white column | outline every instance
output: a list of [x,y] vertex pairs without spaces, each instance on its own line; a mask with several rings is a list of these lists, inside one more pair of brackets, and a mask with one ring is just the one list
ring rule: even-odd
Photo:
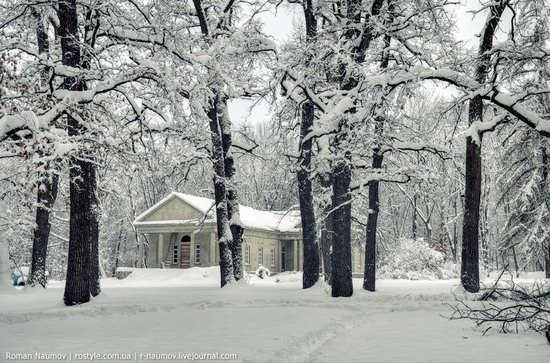
[[210,237],[209,256],[209,262],[210,266],[215,266],[216,264],[216,234],[213,232],[212,232]]
[[190,235],[191,240],[190,245],[190,267],[196,266],[195,265],[195,257],[194,259],[195,251],[195,236],[192,232]]
[[140,268],[143,268],[144,266],[143,262],[144,260],[144,251],[143,236],[140,232],[138,235],[138,262],[137,266]]
[[164,254],[164,236],[161,232],[159,235],[157,247],[157,257],[158,267],[161,268],[162,268],[165,261]]

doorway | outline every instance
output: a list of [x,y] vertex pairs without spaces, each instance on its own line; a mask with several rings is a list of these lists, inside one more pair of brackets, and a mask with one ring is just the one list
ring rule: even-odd
[[186,268],[190,268],[191,266],[190,262],[191,260],[190,256],[191,248],[191,240],[190,236],[186,235],[187,236],[182,237],[180,245],[180,268],[184,269]]

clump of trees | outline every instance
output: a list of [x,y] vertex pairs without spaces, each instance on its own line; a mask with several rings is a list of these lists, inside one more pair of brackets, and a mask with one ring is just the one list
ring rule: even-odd
[[[131,224],[138,212],[153,205],[172,189],[215,196],[222,286],[243,278],[239,202],[266,209],[300,208],[304,249],[303,288],[314,287],[322,272],[335,298],[353,295],[351,249],[358,246],[364,254],[363,290],[376,291],[377,270],[405,238],[438,252],[446,263],[460,263],[462,285],[472,293],[480,290],[480,260],[484,272],[513,263],[517,270],[543,266],[550,277],[550,240],[548,232],[548,88],[548,3],[544,0],[502,0],[482,3],[475,16],[486,18],[475,50],[456,40],[457,28],[450,14],[457,4],[447,0],[298,1],[284,4],[302,15],[303,22],[286,43],[278,45],[263,32],[259,14],[281,4],[268,1],[208,0],[148,2],[60,1],[28,3],[15,1],[1,6],[0,41],[0,205],[0,222],[4,240],[12,240],[10,257],[32,266],[29,285],[46,286],[46,269],[57,276],[66,274],[65,304],[81,304],[100,293],[100,275],[111,275],[119,265],[146,265],[147,255],[138,253],[138,236]],[[235,125],[230,116],[231,101],[244,99],[271,103],[274,118],[253,124]]]

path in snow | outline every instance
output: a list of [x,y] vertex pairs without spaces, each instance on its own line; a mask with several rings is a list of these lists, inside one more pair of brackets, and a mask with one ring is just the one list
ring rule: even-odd
[[379,281],[377,293],[368,293],[360,290],[361,281],[357,279],[356,294],[350,299],[332,299],[321,286],[305,291],[300,289],[301,275],[288,274],[264,280],[253,278],[250,286],[223,289],[216,288],[216,269],[194,269],[186,272],[143,271],[126,280],[105,280],[103,293],[91,303],[67,308],[62,305],[62,283],[54,283],[45,291],[28,291],[0,297],[0,362],[7,352],[28,352],[169,353],[208,353],[212,352],[237,353],[241,362],[545,362],[549,361],[550,349],[542,336],[532,333],[517,335],[490,334],[484,337],[470,321],[450,321],[440,316],[449,312],[445,304],[453,298],[450,292],[457,281]]

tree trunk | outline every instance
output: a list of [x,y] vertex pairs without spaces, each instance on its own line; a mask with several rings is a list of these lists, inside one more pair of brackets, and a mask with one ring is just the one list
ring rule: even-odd
[[34,286],[39,283],[42,287],[46,287],[46,267],[47,249],[51,225],[49,220],[50,216],[50,212],[56,200],[58,191],[58,175],[52,175],[51,180],[47,177],[43,178],[40,183],[38,190],[37,203],[38,205],[36,213],[36,227],[34,231],[33,238],[31,273],[28,282],[28,286]]
[[89,236],[88,236],[90,247],[90,264],[89,268],[90,288],[90,294],[94,297],[98,295],[101,291],[100,282],[101,274],[99,250],[99,226],[100,210],[99,201],[97,197],[97,183],[95,165],[91,163],[92,159],[88,164],[91,166],[89,183],[91,189],[90,193],[91,203],[91,213],[89,223]]
[[[316,284],[319,278],[319,247],[317,239],[317,234],[313,195],[313,188],[311,176],[313,145],[313,138],[306,139],[306,137],[312,130],[314,125],[315,107],[311,101],[306,101],[302,104],[301,111],[300,138],[300,154],[299,169],[297,173],[303,244],[303,288],[306,289]],[[305,0],[303,6],[306,28],[306,42],[312,43],[317,33],[317,27],[315,15],[312,6],[312,0]],[[309,67],[309,59],[306,59],[306,67]]]
[[214,186],[216,209],[217,230],[220,258],[221,288],[234,280],[234,273],[232,251],[231,252],[232,236],[229,221],[225,169],[225,165],[223,149],[222,132],[219,117],[219,98],[217,90],[213,90],[213,96],[210,100],[209,108],[207,113],[210,127],[212,144],[212,159],[214,170]]
[[[377,227],[379,211],[380,197],[379,191],[380,185],[380,180],[373,180],[369,182],[369,210],[366,231],[365,258],[364,274],[363,289],[370,291],[375,291],[376,273],[377,237]],[[385,120],[383,116],[380,116],[375,119],[375,144],[373,149],[372,162],[372,170],[381,172],[384,156],[381,150],[384,133]],[[382,56],[381,69],[387,69],[389,63],[389,59],[386,50],[390,47],[391,39],[387,34],[384,38],[384,43],[385,47]]]
[[311,167],[312,149],[313,139],[304,140],[311,130],[314,122],[314,108],[312,103],[308,102],[302,106],[302,117],[300,137],[301,141],[300,149],[301,158],[299,168],[297,175],[298,179],[299,197],[302,231],[302,236],[304,249],[303,254],[303,288],[309,288],[317,283],[319,276],[319,248],[317,240],[316,224],[313,197],[313,189],[310,171]]
[[[338,160],[334,160],[333,175],[333,226],[334,230],[332,256],[332,297],[342,296],[347,297],[353,294],[351,262],[351,192],[350,185],[351,181],[352,159],[347,140],[352,131],[345,114],[340,126],[339,134],[335,137],[333,146],[336,155],[341,155]],[[360,0],[347,0],[346,29],[343,36],[346,43],[356,45],[352,47],[352,59],[357,65],[364,62],[367,51],[370,47],[371,42],[375,37],[375,29],[371,21],[371,16],[378,15],[385,0],[374,0],[370,12],[365,15],[365,29],[361,32],[361,23],[362,17]],[[351,68],[346,64],[342,64],[340,71],[340,90],[349,91],[358,85],[359,81],[358,76],[349,73]],[[356,114],[356,108],[351,108],[349,114]]]
[[[332,203],[326,203],[323,208],[322,213],[323,227],[321,231],[321,248],[323,263],[323,268],[324,280],[330,285],[332,284],[331,279],[331,272],[332,270],[331,265],[332,241],[334,233],[332,219]],[[321,177],[321,184],[324,189],[328,189],[331,193],[332,185],[332,178],[328,174]]]
[[233,266],[233,274],[236,281],[240,281],[243,277],[242,244],[244,231],[240,217],[237,189],[233,179],[235,172],[235,164],[231,149],[232,143],[232,131],[231,122],[227,110],[227,100],[223,99],[220,103],[221,112],[219,113],[224,157],[224,166],[227,191],[227,205],[230,228],[232,236],[232,242],[230,247],[232,256]]
[[[37,207],[35,220],[36,226],[33,235],[33,241],[31,271],[27,284],[32,287],[39,283],[42,287],[46,287],[46,267],[47,249],[50,231],[50,212],[56,200],[58,189],[58,175],[55,174],[49,175],[48,171],[49,165],[41,165],[46,170],[40,177],[37,194]],[[47,32],[44,26],[43,19],[41,15],[35,8],[31,8],[31,12],[37,23],[36,36],[39,54],[44,54],[49,52],[49,42]],[[48,81],[48,72],[46,68],[41,74],[41,82],[42,86],[46,85]]]
[[[85,150],[79,150],[78,158],[71,157],[69,165],[70,189],[69,187],[70,209],[69,236],[69,248],[67,274],[64,297],[65,305],[73,305],[88,302],[92,291],[90,281],[91,266],[90,259],[92,252],[92,240],[97,237],[92,230],[96,222],[94,204],[96,188],[95,175],[95,165],[87,160],[93,159]],[[59,19],[59,36],[61,40],[62,60],[63,65],[78,68],[81,64],[81,53],[79,39],[77,9],[75,0],[59,1],[58,15]],[[71,116],[67,116],[68,136],[73,137],[81,136],[86,130],[84,126]],[[73,77],[65,77],[63,85],[63,89],[79,91],[83,90],[83,82]]]
[[[209,88],[211,95],[209,101],[209,106],[207,112],[211,134],[212,146],[212,159],[214,171],[214,185],[216,209],[217,229],[220,257],[221,288],[235,280],[234,274],[233,247],[233,240],[229,217],[228,196],[226,184],[226,162],[224,154],[224,145],[222,124],[225,110],[225,100],[222,95],[221,86],[215,82]],[[209,40],[209,27],[206,13],[203,8],[200,0],[193,0],[202,35]],[[213,74],[211,78],[216,79],[217,75]],[[233,209],[232,213],[238,213],[238,210]],[[240,260],[236,263],[242,263],[242,259],[238,256]],[[238,207],[238,203],[231,207]],[[233,200],[236,202],[236,193]],[[225,121],[229,121],[228,117]]]
[[[380,196],[379,191],[380,184],[379,180],[373,180],[369,182],[369,211],[366,230],[365,259],[363,289],[370,291],[375,291],[376,269],[376,255],[377,233],[377,226],[379,211]],[[381,139],[383,135],[384,124],[385,120],[381,117],[376,119],[375,132],[377,140],[373,150],[372,163],[372,171],[381,169],[384,157],[381,151]]]
[[[478,141],[469,136],[466,140],[466,166],[464,202],[465,202],[463,223],[461,279],[463,287],[470,292],[479,292],[479,230],[480,208],[482,160],[481,156],[482,134],[478,134]],[[493,37],[501,16],[508,2],[507,0],[501,0],[498,4],[491,6],[489,15],[482,33],[478,54],[479,58],[475,78],[478,83],[484,84],[487,78],[490,60],[490,52],[493,46]],[[475,96],[469,103],[469,126],[476,122],[481,122],[483,118],[483,102],[481,96]]]
[[[550,198],[548,190],[549,188],[550,162],[550,160],[547,149],[544,143],[545,141],[541,139],[541,145],[542,169],[542,177],[540,189],[543,191],[542,196],[546,204],[547,213],[550,212]],[[544,253],[544,262],[545,276],[547,279],[550,278],[550,238],[547,236],[546,247]]]
[[331,269],[332,297],[348,297],[353,295],[351,256],[351,194],[350,190],[351,174],[351,157],[348,152],[344,160],[339,160],[335,162],[335,166],[333,170],[333,198],[332,203],[333,209],[332,214],[333,228],[334,232],[332,240]]

